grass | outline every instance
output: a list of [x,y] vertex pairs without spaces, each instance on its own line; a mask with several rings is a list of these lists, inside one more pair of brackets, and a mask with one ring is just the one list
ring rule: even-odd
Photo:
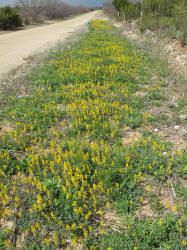
[[[3,226],[0,231],[0,246],[5,249],[27,249],[59,249],[68,247],[77,249],[82,246],[88,249],[178,249],[185,248],[185,211],[184,193],[183,189],[178,189],[177,197],[172,197],[171,187],[174,177],[183,176],[186,166],[184,153],[177,152],[173,156],[171,144],[162,142],[148,128],[153,122],[148,115],[147,110],[150,106],[149,102],[168,100],[160,91],[159,87],[150,83],[150,76],[156,72],[162,77],[167,73],[162,68],[162,62],[154,61],[150,62],[149,56],[120,36],[111,24],[106,21],[94,20],[89,25],[89,30],[80,40],[67,49],[62,51],[52,52],[49,60],[36,72],[29,76],[29,83],[32,87],[29,95],[20,97],[15,94],[9,97],[9,107],[4,108],[0,114],[1,121],[0,156],[1,169],[0,212]],[[151,86],[144,97],[136,95],[145,83]],[[115,228],[106,216],[112,211],[119,223]],[[172,204],[162,205],[169,191]],[[141,215],[148,205],[150,214],[154,212],[154,217],[147,214]]]
[[176,39],[180,41],[183,46],[187,44],[186,27],[185,29],[186,23],[186,12],[182,6],[181,11],[177,18],[177,15],[175,18],[170,16],[163,16],[165,15],[157,16],[153,14],[155,13],[146,13],[143,18],[142,22],[140,25],[140,31],[143,32],[147,30],[148,29],[154,31],[156,31],[160,36],[164,37],[168,37],[171,39]]

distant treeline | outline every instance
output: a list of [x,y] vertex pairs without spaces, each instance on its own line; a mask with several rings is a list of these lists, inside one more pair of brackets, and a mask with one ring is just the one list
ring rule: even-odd
[[17,7],[22,17],[26,18],[30,18],[35,22],[39,21],[44,17],[50,19],[62,18],[80,13],[88,12],[90,10],[88,7],[78,6],[71,6],[58,0],[17,0]]
[[16,5],[16,7],[12,8],[10,6],[6,6],[2,8],[0,8],[0,29],[6,30],[8,29],[12,29],[18,27],[23,23],[28,24],[30,23],[43,21],[47,19],[57,19],[64,18],[69,16],[78,14],[85,13],[91,10],[91,8],[82,6],[71,6],[58,0],[17,0]]
[[104,11],[111,16],[115,16],[118,20],[122,21],[126,20],[139,19],[140,30],[143,32],[148,29],[156,31],[169,36],[173,38],[179,39],[183,44],[187,44],[187,0],[144,0],[142,4],[138,2],[134,4],[127,0],[115,0],[106,2],[103,6]]

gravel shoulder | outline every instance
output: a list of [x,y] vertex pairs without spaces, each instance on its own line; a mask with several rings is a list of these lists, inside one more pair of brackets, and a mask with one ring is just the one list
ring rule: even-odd
[[0,77],[6,75],[9,71],[18,66],[24,63],[25,59],[35,53],[43,51],[57,43],[59,40],[61,41],[68,38],[70,34],[80,29],[83,25],[87,23],[92,19],[97,17],[102,11],[93,11],[77,17],[68,20],[45,26],[40,26],[34,29],[22,30],[16,32],[0,35]]

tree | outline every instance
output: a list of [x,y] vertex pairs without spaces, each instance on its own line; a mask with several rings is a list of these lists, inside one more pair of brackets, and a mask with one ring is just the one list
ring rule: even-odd
[[43,10],[43,5],[44,1],[42,0],[17,0],[17,6],[18,6],[20,11],[22,15],[23,16],[27,16],[31,17],[34,22],[38,21],[38,16],[42,14]]
[[10,7],[11,6],[6,6],[2,8],[0,8],[0,29],[6,30],[11,29],[13,29],[17,27],[21,26],[22,22],[20,17],[16,10],[15,9]]
[[45,14],[49,19],[53,19],[57,17],[58,17],[59,13],[62,9],[62,3],[58,0],[43,0],[43,11]]
[[80,13],[83,13],[89,11],[89,8],[82,6],[71,6],[62,2],[60,1],[62,0],[17,0],[17,5],[19,9],[19,10],[24,17],[31,17],[33,21],[37,22],[40,17],[44,16],[50,19],[61,18]]
[[113,4],[115,7],[118,13],[118,18],[120,19],[121,17],[124,22],[125,20],[125,11],[129,4],[128,0],[113,0]]
[[108,1],[104,3],[103,6],[103,11],[108,15],[111,17],[114,17],[116,14],[116,10],[112,2],[113,1]]

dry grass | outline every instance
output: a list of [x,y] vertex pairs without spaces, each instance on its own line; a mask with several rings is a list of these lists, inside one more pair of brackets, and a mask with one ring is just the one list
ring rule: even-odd
[[[158,58],[159,60],[163,60],[168,66],[170,70],[170,76],[163,80],[167,83],[167,87],[161,87],[160,90],[168,99],[168,101],[157,102],[162,105],[158,107],[150,106],[148,111],[147,111],[149,115],[155,116],[160,123],[156,127],[151,127],[151,131],[155,132],[154,130],[156,129],[156,135],[159,135],[164,142],[169,141],[175,145],[175,151],[178,149],[182,151],[187,149],[187,129],[186,125],[187,111],[187,87],[186,83],[187,75],[187,46],[182,46],[180,42],[176,40],[172,41],[160,37],[155,33],[148,31],[142,35],[140,32],[138,26],[134,20],[130,23],[126,22],[123,26],[120,22],[113,23],[116,27],[120,28],[124,36],[125,36],[134,43],[138,45],[142,50],[150,53],[152,57]],[[143,90],[136,92],[135,96],[139,97],[143,97],[150,92],[150,85],[144,85],[140,84],[141,88],[143,87]],[[159,77],[157,75],[153,75],[151,81],[154,86],[158,86],[160,81]],[[180,103],[181,105],[180,111],[176,110]],[[175,126],[179,126],[178,128]]]

